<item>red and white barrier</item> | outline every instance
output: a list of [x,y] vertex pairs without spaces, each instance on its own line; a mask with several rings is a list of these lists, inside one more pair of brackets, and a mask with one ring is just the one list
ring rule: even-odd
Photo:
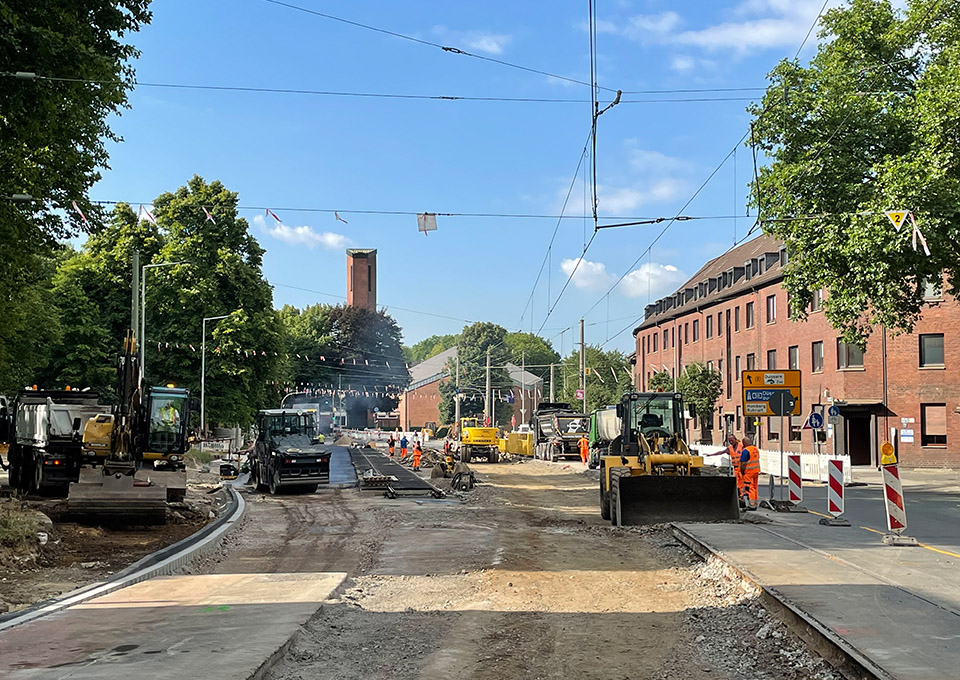
[[798,503],[802,501],[802,486],[801,463],[801,458],[799,454],[792,454],[787,456],[788,462],[788,498],[790,502]]
[[827,502],[827,512],[835,517],[842,515],[844,511],[844,459],[830,459],[828,462],[829,474]]
[[885,491],[885,498],[886,515],[888,530],[900,534],[907,526],[904,498],[902,492],[902,487],[897,464],[882,465]]

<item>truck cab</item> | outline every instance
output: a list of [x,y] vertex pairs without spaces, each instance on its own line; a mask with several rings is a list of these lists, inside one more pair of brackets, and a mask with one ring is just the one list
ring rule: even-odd
[[331,451],[325,445],[314,443],[314,414],[298,410],[270,409],[259,412],[257,420],[258,435],[250,457],[251,481],[257,489],[267,489],[272,494],[277,494],[283,487],[293,487],[302,492],[313,493],[320,484],[329,484],[330,462]]

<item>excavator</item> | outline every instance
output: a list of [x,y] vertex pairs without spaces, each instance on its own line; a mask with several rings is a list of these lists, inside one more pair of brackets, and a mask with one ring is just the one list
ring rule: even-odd
[[186,490],[185,453],[188,447],[187,430],[192,403],[187,390],[172,386],[146,388],[140,370],[136,341],[132,332],[128,330],[118,362],[117,383],[118,402],[111,412],[90,417],[83,430],[83,449],[86,466],[81,469],[79,481],[70,485],[67,502],[69,515],[80,519],[134,525],[153,525],[166,523],[166,503],[183,500]]
[[702,457],[688,447],[683,435],[684,402],[681,394],[670,392],[637,393],[625,393],[614,409],[602,409],[594,414],[595,422],[592,445],[599,450],[601,516],[616,526],[651,524],[675,521],[714,521],[740,518],[735,477],[710,474],[716,469],[705,465]]

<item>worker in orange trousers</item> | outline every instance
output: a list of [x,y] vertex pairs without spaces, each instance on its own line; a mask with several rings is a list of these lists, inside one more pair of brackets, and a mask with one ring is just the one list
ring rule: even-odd
[[584,434],[579,440],[578,443],[581,459],[584,465],[587,465],[589,456],[589,441]]
[[401,459],[405,459],[407,455],[408,440],[404,434],[400,441],[401,455]]
[[759,450],[753,444],[752,440],[749,436],[745,436],[742,441],[742,450],[740,462],[740,472],[744,482],[748,497],[747,509],[756,510],[758,505],[759,489],[760,459]]
[[389,457],[392,458],[395,452],[395,446],[396,442],[391,433],[388,439],[388,445]]
[[744,494],[744,488],[743,479],[740,470],[740,461],[742,453],[742,445],[732,432],[728,437],[728,441],[727,452],[729,456],[736,480],[737,494],[738,499],[742,498]]
[[415,442],[413,452],[413,470],[419,470],[420,468],[422,454],[422,450],[421,446],[419,442]]

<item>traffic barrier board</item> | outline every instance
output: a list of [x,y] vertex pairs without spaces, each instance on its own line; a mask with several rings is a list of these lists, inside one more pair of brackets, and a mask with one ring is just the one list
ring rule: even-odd
[[801,458],[799,454],[791,454],[787,456],[788,462],[788,491],[789,493],[788,500],[795,503],[802,502],[802,487],[801,464]]
[[885,491],[885,502],[888,530],[900,534],[907,526],[904,498],[902,494],[902,487],[897,464],[882,465]]
[[835,517],[842,515],[844,511],[844,459],[828,459],[829,478],[828,483],[827,508],[828,513]]

